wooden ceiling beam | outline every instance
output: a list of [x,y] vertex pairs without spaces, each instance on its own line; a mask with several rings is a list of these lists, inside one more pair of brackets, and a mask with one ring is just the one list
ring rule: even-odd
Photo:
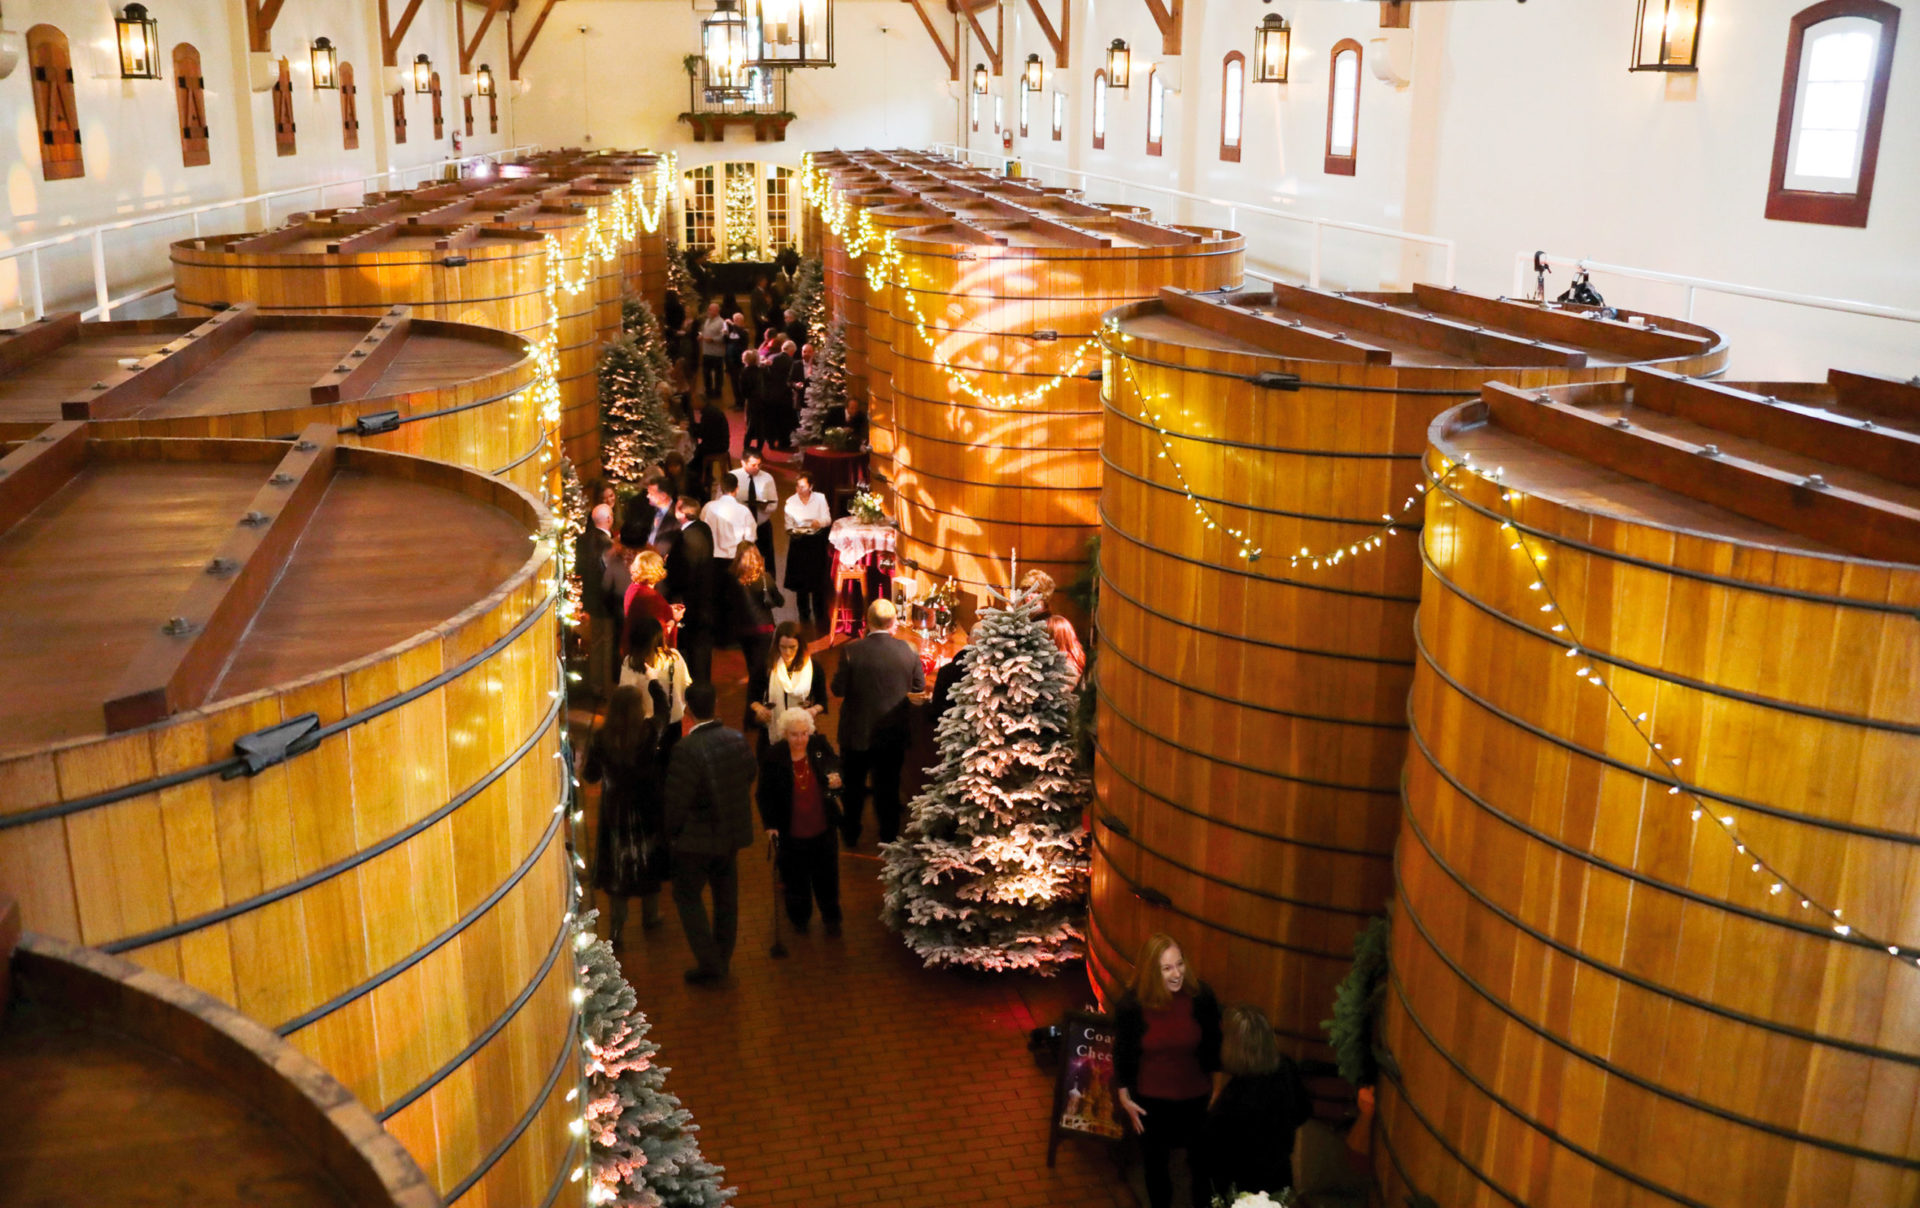
[[1162,38],[1162,53],[1166,55],[1179,55],[1182,51],[1182,31],[1184,7],[1184,0],[1145,0]]
[[487,0],[486,11],[470,40],[466,39],[464,31],[464,11],[468,0],[456,0],[456,13],[459,18],[457,35],[460,46],[460,73],[464,75],[471,74],[473,60],[491,24],[505,4],[505,0]]
[[1056,28],[1045,9],[1043,0],[1028,0],[1029,7],[1038,22],[1045,37],[1054,52],[1055,68],[1067,69],[1070,40],[1070,23],[1072,0],[1062,0],[1060,21]]
[[389,0],[378,0],[378,9],[381,22],[383,64],[388,67],[398,66],[397,53],[401,43],[418,13],[423,0],[409,0],[397,24],[390,21]]
[[269,52],[271,48],[271,30],[284,5],[284,0],[245,0],[244,4],[250,51]]
[[951,50],[946,40],[942,38],[922,4],[922,0],[906,0],[914,9],[949,69],[950,81],[961,81],[961,70],[957,54],[959,42],[958,35],[958,18],[954,17],[954,27]]
[[993,7],[996,15],[996,39],[989,39],[973,8],[962,5],[962,12],[986,54],[994,76],[1004,75],[1004,48],[1005,44],[1004,17],[1004,8],[997,4]]
[[554,5],[555,0],[543,0],[541,8],[531,28],[516,51],[513,46],[511,20],[509,24],[508,37],[510,79],[519,80],[522,66]]

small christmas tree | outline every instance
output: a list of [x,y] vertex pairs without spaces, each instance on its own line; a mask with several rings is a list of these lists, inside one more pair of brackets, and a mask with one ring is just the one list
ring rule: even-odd
[[757,203],[757,176],[753,166],[728,164],[724,205],[725,231],[725,259],[732,261],[761,260],[756,225]]
[[824,281],[822,261],[818,258],[809,258],[802,261],[796,274],[789,308],[793,310],[797,320],[803,323],[812,338],[824,333]]
[[724,1170],[706,1161],[694,1134],[699,1130],[677,1097],[663,1088],[668,1068],[657,1064],[658,1046],[647,1039],[649,1025],[608,941],[592,937],[593,912],[584,915],[576,941],[587,941],[574,952],[585,997],[581,1005],[589,1096],[584,1112],[591,1151],[590,1203],[625,1208],[719,1208],[733,1198],[736,1190],[723,1187]]
[[676,240],[669,236],[666,244],[667,290],[677,296],[686,313],[693,314],[700,308],[701,300],[683,251]]
[[589,509],[588,499],[571,459],[563,455],[561,459],[563,504],[560,516],[560,564],[564,571],[564,583],[560,612],[564,626],[576,629],[582,616],[582,585],[575,571],[574,549],[587,528]]
[[599,363],[599,395],[602,430],[602,463],[606,478],[617,484],[638,484],[649,467],[658,462],[674,443],[675,435],[658,388],[660,379],[648,350],[632,335],[623,335],[604,346]]
[[633,337],[641,346],[653,370],[656,381],[665,381],[669,375],[671,360],[663,327],[650,304],[643,299],[629,296],[622,302],[622,331]]
[[1006,607],[984,611],[973,631],[965,671],[936,733],[940,759],[898,842],[883,845],[884,920],[931,966],[945,964],[996,971],[1035,970],[1048,975],[1081,955],[1089,863],[1082,817],[1091,795],[1091,783],[1077,765],[1072,730],[1073,670],[1035,614],[1040,602],[1021,594]]
[[830,419],[837,423],[844,416],[848,393],[844,321],[836,321],[829,328],[825,337],[817,347],[801,410],[793,437],[797,446],[816,446],[821,443]]

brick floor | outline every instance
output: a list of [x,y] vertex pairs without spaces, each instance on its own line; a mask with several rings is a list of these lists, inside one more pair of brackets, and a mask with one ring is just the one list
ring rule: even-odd
[[[1045,1164],[1053,1074],[1038,1067],[1026,1048],[1027,1032],[1090,998],[1085,975],[1076,967],[1053,979],[931,971],[879,922],[880,890],[870,817],[862,852],[841,854],[844,936],[795,935],[781,918],[789,956],[772,959],[773,895],[764,846],[741,853],[741,928],[730,980],[718,987],[688,987],[680,975],[692,962],[670,900],[663,894],[664,927],[644,933],[636,904],[628,923],[623,963],[670,1071],[667,1083],[693,1114],[707,1158],[725,1167],[741,1208],[976,1205],[1012,1208],[1135,1206],[1106,1149],[1082,1142],[1063,1141],[1052,1169]],[[743,706],[744,664],[738,651],[720,650],[713,666],[722,719],[737,726]],[[593,716],[579,707],[571,712],[573,732],[584,742]],[[777,454],[768,466],[790,490],[791,470]],[[830,738],[837,728],[837,708],[823,720]],[[830,675],[835,656],[824,650],[821,671]],[[588,789],[589,825],[597,795]]]

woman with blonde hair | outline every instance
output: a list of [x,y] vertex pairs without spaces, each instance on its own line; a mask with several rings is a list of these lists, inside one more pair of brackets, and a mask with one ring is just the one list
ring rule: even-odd
[[[747,702],[751,703],[764,699],[769,663],[776,627],[774,611],[786,601],[766,569],[761,552],[751,541],[741,540],[732,567],[732,593],[726,614],[733,619],[736,637],[746,661],[748,676]],[[753,719],[749,707],[747,725]]]
[[623,653],[632,654],[634,631],[640,619],[651,618],[661,626],[669,646],[674,644],[677,626],[673,607],[659,591],[657,585],[666,578],[665,560],[654,550],[647,548],[639,551],[631,561],[632,582],[625,595],[624,604],[625,628],[622,645]]
[[1180,945],[1166,933],[1155,933],[1143,944],[1127,986],[1114,1011],[1114,1076],[1120,1113],[1139,1137],[1150,1208],[1170,1208],[1172,1197],[1170,1159],[1173,1149],[1186,1149],[1193,1205],[1211,1203],[1205,1141],[1208,1105],[1220,1081],[1221,1013],[1217,999],[1189,968]]
[[1291,1159],[1296,1131],[1312,1116],[1312,1104],[1296,1065],[1280,1051],[1278,1040],[1262,1010],[1245,1004],[1231,1007],[1223,1014],[1221,1064],[1229,1079],[1210,1108],[1208,1126],[1208,1166],[1215,1195],[1260,1192],[1276,1195],[1291,1186]]
[[1072,670],[1073,682],[1077,685],[1086,668],[1086,654],[1070,621],[1051,612],[1049,602],[1057,587],[1055,580],[1043,570],[1037,568],[1028,570],[1020,579],[1022,594],[1036,601],[1034,618],[1045,626],[1056,646],[1066,658]]

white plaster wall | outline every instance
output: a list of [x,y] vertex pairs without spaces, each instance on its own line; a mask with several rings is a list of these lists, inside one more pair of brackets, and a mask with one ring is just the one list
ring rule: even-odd
[[641,148],[677,152],[683,167],[722,160],[756,160],[797,166],[806,149],[919,146],[948,137],[951,108],[946,67],[910,7],[895,0],[837,0],[835,7],[835,68],[793,71],[789,76],[788,109],[797,115],[784,142],[755,143],[750,128],[732,126],[721,143],[694,143],[690,127],[676,118],[690,103],[682,57],[699,51],[698,21],[705,14],[675,0],[571,0],[555,9],[522,69],[530,91],[520,99],[518,139],[552,145]]
[[[114,49],[114,6],[70,0],[9,0],[3,26],[17,35],[42,22],[58,26],[69,38],[75,64],[75,91],[86,173],[78,179],[48,182],[42,176],[29,68],[24,59],[0,86],[0,121],[11,152],[5,164],[8,212],[0,228],[0,248],[35,241],[62,231],[310,184],[334,184],[323,196],[294,196],[266,207],[220,210],[201,219],[206,234],[246,229],[317,204],[343,205],[359,198],[357,179],[390,169],[418,169],[454,154],[451,135],[462,128],[453,0],[426,0],[397,56],[405,63],[424,50],[442,73],[448,138],[433,140],[428,98],[409,95],[410,137],[406,146],[393,146],[390,102],[381,89],[377,0],[287,0],[271,34],[273,54],[289,59],[297,132],[297,154],[281,158],[275,148],[271,93],[249,90],[243,0],[157,0],[148,7],[158,23],[163,79],[121,81]],[[111,293],[167,276],[166,243],[194,232],[184,218],[106,236]],[[201,52],[211,163],[187,169],[181,162],[171,50],[186,41]],[[312,89],[309,46],[324,34],[355,70],[359,94],[360,147],[350,152],[343,147],[339,93]],[[42,252],[41,275],[51,308],[86,307],[94,301],[90,247],[83,242]],[[25,261],[0,261],[0,321],[17,321],[30,293]],[[512,97],[502,91],[500,135],[487,134],[484,103],[476,111],[476,133],[462,153],[472,154],[513,145]],[[489,62],[502,83],[507,79],[507,25],[504,13],[491,26],[474,60]],[[135,305],[129,315],[169,309],[165,298]],[[485,9],[468,1],[469,37]]]
[[[1431,3],[1414,11],[1412,83],[1399,89],[1373,76],[1371,39],[1382,37],[1375,4],[1280,0],[1271,8],[1189,0],[1179,96],[1169,98],[1165,155],[1144,154],[1146,66],[1161,56],[1159,35],[1140,0],[1089,0],[1074,7],[1069,69],[1056,73],[1052,52],[1026,5],[1007,3],[1006,75],[992,81],[1014,114],[1019,64],[1038,51],[1048,70],[1028,138],[1014,137],[1013,153],[1034,166],[1072,169],[1309,215],[1436,234],[1456,240],[1460,285],[1496,293],[1512,290],[1514,254],[1537,248],[1667,272],[1920,309],[1920,27],[1912,19],[1898,40],[1870,224],[1864,231],[1766,220],[1763,215],[1788,21],[1806,0],[1754,0],[1706,7],[1699,74],[1691,79],[1628,73],[1633,7],[1624,0],[1571,3]],[[1819,377],[1830,363],[1905,376],[1920,371],[1920,332],[1910,325],[1701,293],[1695,315],[1733,338],[1735,376]],[[1221,58],[1231,49],[1251,54],[1254,26],[1267,11],[1281,11],[1294,25],[1292,78],[1286,86],[1247,85],[1242,162],[1218,160]],[[1370,59],[1362,77],[1358,173],[1349,179],[1323,173],[1328,49],[1343,36],[1361,41]],[[1396,250],[1369,235],[1328,231],[1321,266],[1327,284],[1366,286],[1440,277],[1439,254]],[[1311,253],[1301,227],[1239,211],[1253,263],[1305,275]],[[1091,81],[1113,36],[1125,37],[1135,52],[1135,88],[1111,95],[1106,150],[1091,149]],[[1090,195],[1149,202],[1165,217],[1224,223],[1225,208],[1153,198],[1143,190],[1093,181]],[[1609,300],[1679,314],[1687,300],[1675,287],[1598,278]],[[988,108],[979,133],[968,131],[964,98],[952,106],[958,141],[997,150]],[[1044,114],[1062,78],[1070,100],[1066,138],[1053,142]],[[986,58],[967,35],[965,66]]]

